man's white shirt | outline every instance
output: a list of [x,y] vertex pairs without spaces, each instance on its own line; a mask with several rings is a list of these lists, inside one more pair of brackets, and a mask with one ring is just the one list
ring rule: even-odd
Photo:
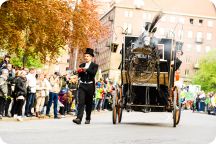
[[30,86],[31,90],[31,93],[36,93],[36,78],[34,74],[30,74],[30,72],[27,76],[26,74],[27,81],[27,85]]
[[85,67],[83,68],[88,69],[91,63],[91,61],[87,63],[85,63]]

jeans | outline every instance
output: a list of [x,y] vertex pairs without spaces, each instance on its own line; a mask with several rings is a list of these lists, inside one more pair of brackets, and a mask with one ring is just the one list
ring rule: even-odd
[[34,105],[34,102],[36,94],[34,93],[28,93],[27,98],[25,109],[25,113],[26,115],[31,114],[31,110]]
[[54,117],[57,117],[58,113],[57,112],[58,96],[58,93],[49,92],[51,93],[49,93],[49,99],[47,108],[46,113],[48,116],[50,112],[50,108],[52,104],[53,101],[54,103]]

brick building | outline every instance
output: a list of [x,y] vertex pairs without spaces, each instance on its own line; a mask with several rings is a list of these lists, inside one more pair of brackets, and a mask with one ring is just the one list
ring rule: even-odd
[[151,22],[153,18],[159,11],[163,11],[163,17],[157,25],[158,29],[155,35],[160,38],[173,38],[184,42],[183,49],[184,54],[181,58],[183,62],[180,71],[181,76],[186,80],[191,78],[192,75],[196,72],[199,67],[199,62],[201,57],[216,47],[216,32],[215,28],[216,24],[216,10],[215,6],[211,1],[205,0],[156,0],[158,1],[150,0],[113,0],[110,6],[110,10],[101,17],[101,22],[105,25],[109,26],[111,32],[108,39],[103,39],[95,46],[97,50],[98,54],[96,58],[96,61],[99,65],[102,73],[104,77],[108,77],[112,79],[119,79],[120,72],[118,69],[121,60],[121,56],[120,51],[124,42],[125,36],[138,36],[144,31],[144,27],[147,22]]

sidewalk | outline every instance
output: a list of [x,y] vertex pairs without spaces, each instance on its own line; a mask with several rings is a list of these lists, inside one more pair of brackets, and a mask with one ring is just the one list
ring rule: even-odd
[[[6,121],[11,122],[11,121],[15,122],[13,121],[22,122],[34,120],[41,120],[50,119],[54,119],[54,116],[51,115],[51,117],[45,116],[47,115],[43,115],[40,117],[34,117],[36,116],[30,117],[25,117],[27,116],[22,117],[23,121],[18,121],[17,118],[11,117],[12,118],[7,117],[3,117],[0,121],[0,122],[4,121],[5,122]],[[72,115],[67,115],[63,118],[60,119],[68,118],[72,118],[76,116]]]
[[[22,117],[23,121],[18,121],[17,118],[11,117],[12,118],[6,117],[2,117],[4,118],[0,119],[0,122],[8,122],[6,121],[11,122],[15,122],[13,121],[22,122],[34,120],[41,120],[50,119],[54,119],[54,117],[52,114],[51,117],[45,116],[47,115],[43,115],[40,117],[34,117],[36,116],[30,117]],[[92,110],[92,115],[98,115],[96,114],[111,112],[109,111],[102,111],[102,110],[99,112],[95,110],[93,112]],[[68,114],[63,118],[60,119],[71,118],[75,118],[76,116],[72,114]],[[85,116],[85,113],[84,114]]]

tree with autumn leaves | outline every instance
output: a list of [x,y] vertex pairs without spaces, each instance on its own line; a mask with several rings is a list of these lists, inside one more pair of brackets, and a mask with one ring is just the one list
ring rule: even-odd
[[96,6],[90,1],[86,0],[82,0],[79,4],[77,2],[74,10],[71,8],[71,4],[73,1],[69,0],[65,1],[59,0],[9,0],[8,2],[3,4],[0,10],[0,47],[16,57],[25,58],[31,57],[39,60],[43,63],[45,63],[47,59],[55,60],[59,55],[61,50],[67,48],[64,46],[69,45],[70,51],[72,51],[75,47],[81,50],[86,47],[90,46],[92,41],[98,40],[102,35],[105,35],[106,29],[101,24],[98,18],[96,10]]

